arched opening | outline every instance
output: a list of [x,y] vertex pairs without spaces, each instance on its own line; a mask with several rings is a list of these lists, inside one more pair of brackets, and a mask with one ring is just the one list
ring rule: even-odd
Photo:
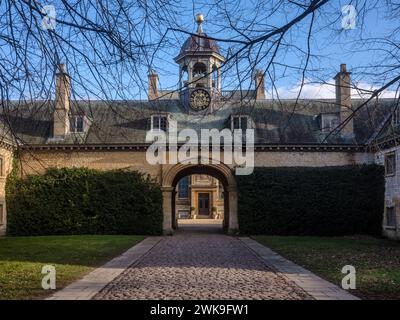
[[181,70],[181,88],[189,86],[188,85],[189,81],[189,77],[188,70],[187,66],[183,66]]
[[222,231],[225,217],[225,209],[226,203],[225,188],[223,183],[219,179],[207,174],[193,174],[182,177],[176,184],[172,193],[175,194],[173,208],[173,228],[181,230],[193,230],[205,232],[215,232]]
[[212,87],[216,89],[219,89],[219,74],[218,74],[219,72],[218,67],[215,65],[213,65],[212,70]]
[[[164,220],[163,225],[164,233],[169,234],[178,228],[179,209],[177,206],[177,201],[179,189],[178,183],[189,183],[184,181],[185,177],[196,175],[204,176],[208,176],[218,181],[216,187],[220,185],[222,189],[217,191],[217,189],[211,190],[215,193],[221,191],[223,195],[218,203],[222,205],[223,209],[218,211],[218,207],[213,211],[210,200],[212,196],[200,195],[199,201],[199,192],[193,195],[195,200],[198,203],[194,206],[196,211],[194,214],[199,214],[198,209],[200,205],[204,209],[203,214],[210,218],[218,217],[219,214],[223,213],[221,226],[225,232],[232,234],[238,232],[237,205],[237,196],[236,183],[234,177],[230,168],[223,164],[198,165],[192,164],[178,164],[165,171],[163,178],[163,200]],[[192,215],[192,212],[187,212],[186,215]]]
[[193,77],[203,77],[205,76],[207,72],[207,68],[205,64],[200,62],[198,62],[194,64],[193,69]]

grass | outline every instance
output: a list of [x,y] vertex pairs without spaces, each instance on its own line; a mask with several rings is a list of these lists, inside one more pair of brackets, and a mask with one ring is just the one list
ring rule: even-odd
[[81,236],[54,236],[32,237],[10,237],[0,238],[0,299],[40,299],[52,293],[41,288],[41,281],[43,276],[41,272],[43,265],[50,264],[56,266],[56,284],[59,289],[76,280],[112,258],[118,255],[143,239],[143,236],[95,235],[95,236],[83,235]]
[[310,270],[325,279],[340,286],[344,276],[341,272],[343,265],[351,265],[355,267],[356,271],[356,290],[350,290],[352,294],[358,296],[363,299],[400,299],[400,242],[391,240],[357,236],[351,237],[301,237],[289,236],[285,237],[279,236],[255,236],[252,238],[269,247],[283,256]]

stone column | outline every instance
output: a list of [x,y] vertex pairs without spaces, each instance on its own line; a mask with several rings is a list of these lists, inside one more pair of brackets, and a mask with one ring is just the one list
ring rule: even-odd
[[228,234],[234,234],[238,232],[239,230],[238,215],[237,194],[237,189],[234,187],[227,187],[229,196],[228,200],[229,202],[229,219]]
[[212,88],[212,79],[213,75],[212,68],[212,64],[209,60],[207,63],[208,70],[207,73],[208,73],[207,78],[207,83],[209,88]]
[[172,222],[172,195],[173,187],[162,187],[163,203],[163,233],[166,235],[170,235],[173,233]]
[[219,64],[218,67],[217,71],[218,75],[218,78],[217,83],[218,81],[217,87],[218,91],[221,91],[222,89],[221,72],[221,70]]
[[188,87],[193,87],[192,80],[193,82],[193,61],[190,61],[188,65],[188,83],[189,83]]

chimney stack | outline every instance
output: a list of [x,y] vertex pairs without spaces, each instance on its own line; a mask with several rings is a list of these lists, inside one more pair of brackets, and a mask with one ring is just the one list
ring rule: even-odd
[[257,70],[254,77],[255,82],[256,100],[261,100],[265,99],[265,90],[264,75],[262,71],[261,70]]
[[159,78],[157,73],[153,70],[151,70],[148,75],[148,100],[156,100],[158,97],[158,82]]
[[[340,123],[342,123],[348,119],[352,116],[351,95],[350,72],[348,72],[346,68],[346,64],[340,64],[340,72],[334,77],[335,81],[336,93],[336,103],[340,108]],[[350,118],[350,120],[343,126],[341,131],[342,137],[347,138],[351,138],[354,136],[353,125],[353,118]]]
[[58,64],[58,70],[56,73],[56,88],[55,105],[55,109],[53,117],[53,137],[63,139],[69,131],[69,116],[70,106],[71,86],[70,76],[66,72],[64,64]]

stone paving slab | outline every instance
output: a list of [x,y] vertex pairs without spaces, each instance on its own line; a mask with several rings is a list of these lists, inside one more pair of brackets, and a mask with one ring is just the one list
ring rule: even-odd
[[293,282],[300,287],[312,297],[317,300],[360,300],[359,298],[331,283],[321,278],[300,266],[286,259],[269,248],[248,237],[240,237],[239,239],[263,261],[269,267]]
[[121,255],[111,260],[102,266],[96,269],[82,278],[59,291],[58,291],[45,300],[90,300],[102,289],[109,283],[124,272],[127,268],[136,263],[152,249],[157,243],[161,241],[162,237],[150,237],[145,239],[126,251]]

